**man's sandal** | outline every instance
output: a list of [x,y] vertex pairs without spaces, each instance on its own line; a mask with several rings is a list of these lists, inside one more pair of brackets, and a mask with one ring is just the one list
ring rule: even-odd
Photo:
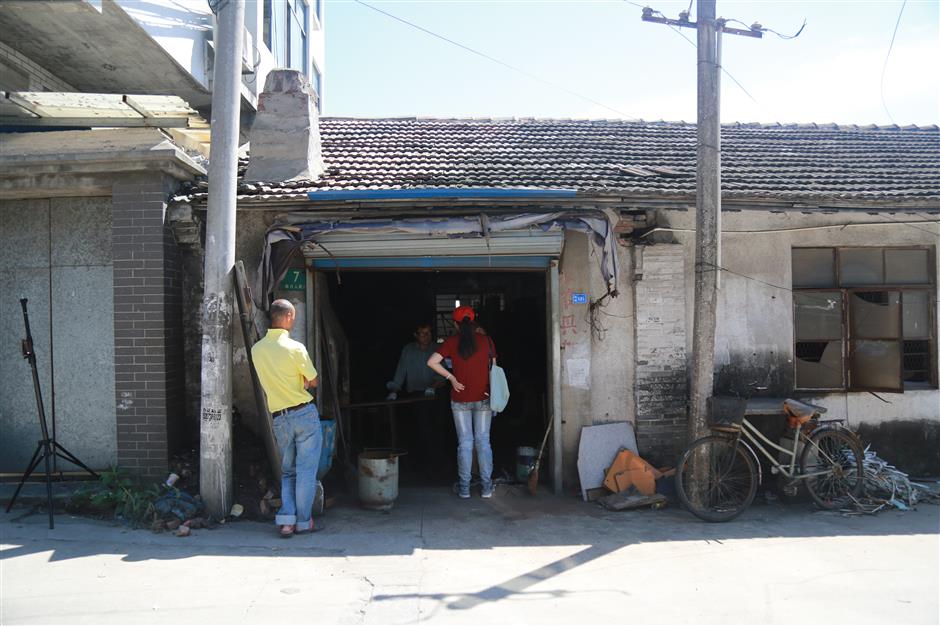
[[295,525],[281,525],[279,531],[279,536],[282,538],[288,538],[292,537],[295,533]]

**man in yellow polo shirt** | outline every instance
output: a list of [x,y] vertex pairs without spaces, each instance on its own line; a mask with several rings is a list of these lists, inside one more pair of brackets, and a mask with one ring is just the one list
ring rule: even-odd
[[266,395],[268,407],[273,417],[273,427],[282,458],[281,505],[275,519],[281,537],[287,538],[297,534],[316,531],[311,515],[316,489],[316,478],[322,446],[322,435],[318,412],[308,389],[317,386],[317,373],[303,344],[289,338],[289,334],[295,319],[294,306],[286,300],[280,299],[272,303],[270,309],[271,326],[266,335],[251,348],[252,361]]

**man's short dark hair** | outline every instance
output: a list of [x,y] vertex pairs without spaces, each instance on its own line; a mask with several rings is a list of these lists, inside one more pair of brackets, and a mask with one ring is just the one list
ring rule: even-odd
[[270,317],[272,323],[278,322],[288,318],[295,308],[293,306],[288,300],[278,299],[271,303],[270,308]]

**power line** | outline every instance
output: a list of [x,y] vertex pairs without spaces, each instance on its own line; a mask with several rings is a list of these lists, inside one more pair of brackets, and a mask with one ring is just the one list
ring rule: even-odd
[[892,124],[896,123],[894,119],[891,115],[886,104],[884,94],[884,81],[887,67],[890,56],[895,40],[898,29],[906,4],[907,0],[903,0],[894,29],[888,51],[887,52],[882,71],[881,76],[880,88],[882,105]]
[[[756,104],[760,105],[760,102],[722,65],[720,70],[733,82]],[[692,46],[697,48],[697,44],[681,31],[670,24],[667,24],[671,30],[683,38]],[[628,0],[623,0],[625,3],[644,9],[649,8]],[[653,12],[662,16],[662,13],[654,10]],[[685,14],[689,14],[687,10]]]
[[361,0],[353,0],[357,3],[426,34],[462,49],[534,80],[550,86],[581,99],[614,112],[631,121],[638,121],[639,119],[613,107],[596,100],[590,97],[574,91],[562,85],[538,76],[518,67],[432,31],[419,25],[404,19]]
[[796,33],[792,35],[784,35],[775,30],[763,26],[755,21],[751,26],[738,19],[731,18],[723,20],[727,23],[736,23],[741,25],[750,30],[758,30],[762,32],[769,32],[778,36],[779,38],[787,40],[798,38],[807,24],[805,17],[802,24]]

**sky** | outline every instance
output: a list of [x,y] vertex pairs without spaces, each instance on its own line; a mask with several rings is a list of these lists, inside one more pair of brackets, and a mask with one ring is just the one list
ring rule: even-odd
[[[621,0],[593,1],[397,1],[363,0],[371,5],[523,71],[517,72],[390,18],[353,0],[327,0],[325,7],[326,49],[324,115],[363,117],[522,117],[596,119],[629,118],[696,121],[696,48],[670,27],[641,21],[641,8]],[[940,0],[907,0],[898,23],[903,0],[839,2],[735,2],[718,0],[717,15],[750,24],[756,21],[785,35],[796,33],[805,19],[807,25],[799,37],[787,40],[767,32],[762,39],[728,35],[723,36],[723,67],[744,89],[722,75],[722,122],[881,124],[940,124]],[[672,18],[689,6],[688,1],[649,0],[646,4]],[[695,29],[679,29],[694,43]],[[888,57],[895,24],[898,32]]]

